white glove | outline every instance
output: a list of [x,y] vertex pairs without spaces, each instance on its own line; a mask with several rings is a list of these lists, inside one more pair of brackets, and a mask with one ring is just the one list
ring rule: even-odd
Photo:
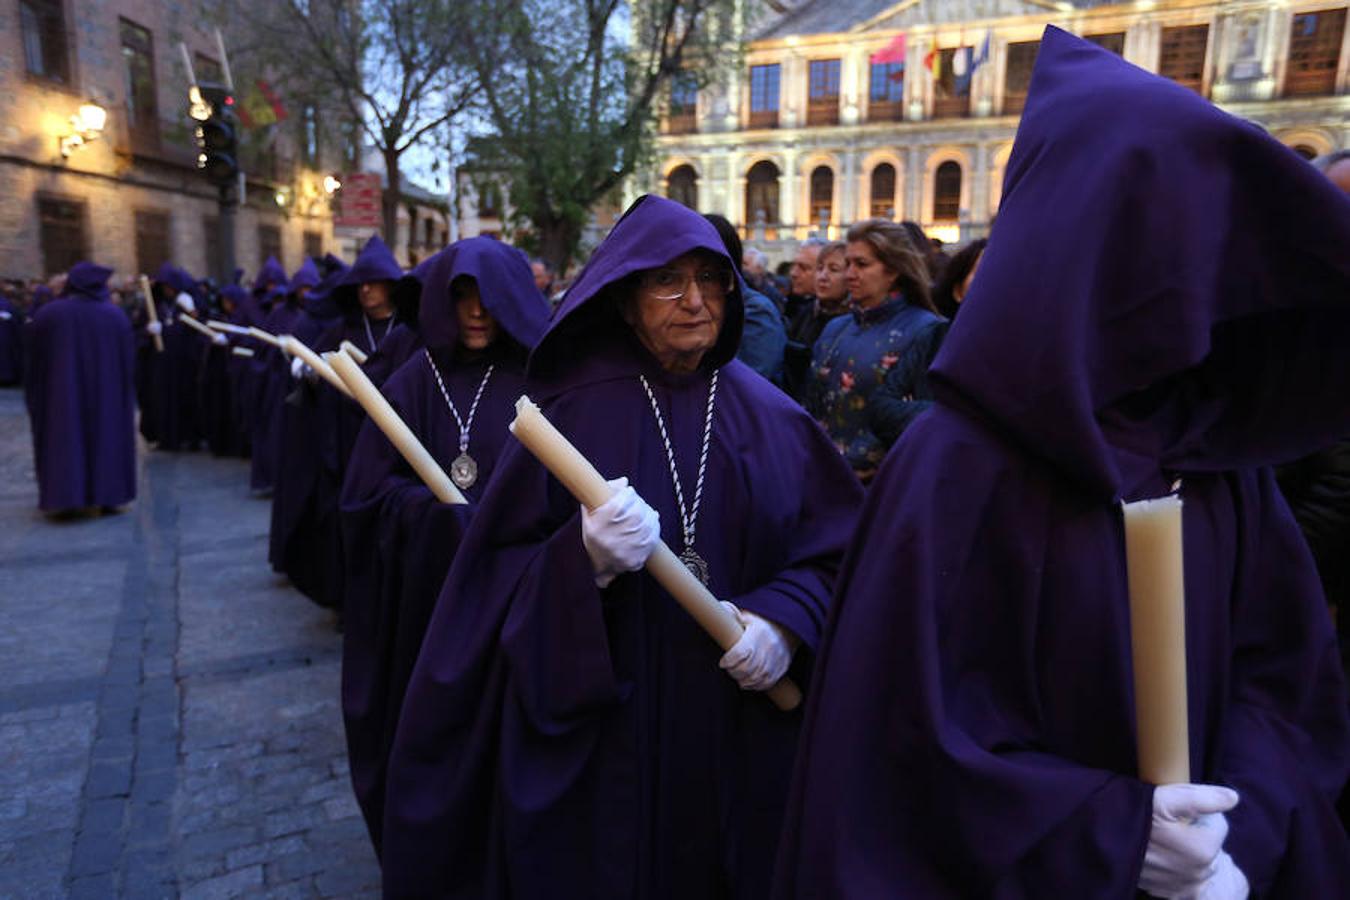
[[606,482],[617,491],[608,501],[590,512],[582,505],[582,541],[594,567],[596,584],[604,588],[619,574],[641,569],[654,549],[660,537],[659,515],[628,484],[627,477]]
[[191,295],[185,292],[181,292],[176,296],[175,301],[178,307],[187,313],[191,313],[195,312],[195,303]]
[[228,344],[228,340],[224,334],[216,333],[212,337],[212,343],[219,346],[224,346]]
[[13,318],[12,314],[8,311],[4,310],[0,310],[0,320],[10,320]]
[[761,691],[768,690],[781,679],[788,669],[794,649],[781,627],[753,613],[739,609],[723,600],[724,605],[735,614],[745,630],[740,639],[720,660],[719,665],[745,690]]
[[[1228,830],[1228,823],[1223,813],[1235,807],[1240,799],[1238,793],[1230,788],[1201,784],[1172,784],[1157,787],[1154,792],[1151,830],[1138,886],[1148,894],[1170,900],[1190,900],[1202,897],[1201,890],[1222,874],[1222,849]],[[1230,875],[1214,882],[1217,889],[1234,881]],[[1214,897],[1246,897],[1245,890],[1240,894],[1214,893]],[[1246,879],[1232,866],[1244,887]]]
[[1246,900],[1249,894],[1249,885],[1246,877],[1226,852],[1221,852],[1216,861],[1216,871],[1200,888],[1196,895],[1197,900]]
[[163,330],[163,327],[161,323],[157,321],[153,321],[146,324],[145,328],[148,333],[153,336],[157,336],[161,334]]
[[293,357],[290,364],[290,368],[291,376],[295,379],[299,379],[308,375],[308,368],[303,359],[299,357]]

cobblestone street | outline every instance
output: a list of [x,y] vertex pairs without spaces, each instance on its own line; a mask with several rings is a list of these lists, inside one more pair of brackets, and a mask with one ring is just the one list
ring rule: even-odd
[[91,897],[347,897],[377,895],[378,870],[349,786],[339,706],[340,639],[330,616],[271,573],[266,561],[269,503],[249,497],[247,461],[141,452],[138,501],[123,514],[56,523],[38,513],[27,419],[18,390],[0,390],[0,898]]

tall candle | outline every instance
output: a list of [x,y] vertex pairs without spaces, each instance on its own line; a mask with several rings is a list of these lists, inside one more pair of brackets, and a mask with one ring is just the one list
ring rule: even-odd
[[247,329],[247,334],[273,346],[284,350],[283,342],[281,338],[255,326],[249,326]]
[[190,315],[184,314],[179,317],[178,321],[186,325],[202,334],[210,340],[214,340],[216,336],[216,332],[199,322]]
[[[158,324],[157,311],[148,277],[142,274],[139,280],[141,289],[144,297],[147,309],[147,315],[150,322]],[[164,348],[161,334],[152,334],[152,340],[157,352],[163,352]]]
[[343,340],[339,346],[340,351],[351,357],[358,365],[362,365],[366,363],[368,359],[368,355],[349,341]]
[[213,319],[207,319],[207,326],[216,331],[231,333],[241,335],[248,335],[250,330],[246,327],[240,326],[234,324]]
[[347,385],[352,395],[424,482],[441,503],[467,505],[467,500],[436,461],[356,363],[347,353],[337,352],[327,357],[333,369]]
[[298,357],[318,375],[344,395],[351,397],[351,392],[347,386],[326,361],[299,340],[289,335],[284,335],[279,338],[281,350],[291,356]]
[[[521,396],[516,405],[517,415],[509,427],[518,440],[549,470],[578,501],[593,510],[608,500],[614,492],[593,465],[550,423],[527,397]],[[656,548],[646,562],[646,567],[653,577],[717,643],[724,650],[729,650],[740,638],[744,630],[738,621],[680,561],[663,541],[658,540]],[[794,709],[801,703],[801,690],[785,676],[766,692],[775,705],[786,711]]]
[[232,354],[236,356],[245,357],[253,357],[254,353],[252,349],[240,346],[236,346],[232,348]]
[[1185,604],[1181,498],[1175,496],[1124,504],[1124,521],[1130,609],[1139,773],[1142,780],[1158,785],[1190,782],[1185,627]]

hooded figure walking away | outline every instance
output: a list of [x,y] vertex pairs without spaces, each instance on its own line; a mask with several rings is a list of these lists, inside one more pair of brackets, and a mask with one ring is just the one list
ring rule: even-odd
[[79,262],[70,271],[61,297],[43,304],[28,327],[27,368],[24,380],[25,397],[32,426],[35,466],[39,483],[39,507],[48,513],[94,507],[110,509],[129,503],[136,494],[134,369],[135,341],[126,313],[111,303],[107,283],[112,270],[89,262]]
[[[655,898],[756,898],[764,895],[771,873],[800,716],[780,710],[761,694],[790,670],[800,685],[808,674],[836,572],[860,503],[861,488],[822,430],[786,396],[735,358],[743,322],[742,285],[718,231],[697,213],[664,198],[646,195],[634,204],[596,251],[530,357],[531,392],[546,416],[617,488],[612,500],[587,513],[525,448],[509,443],[468,527],[434,610],[401,712],[389,766],[383,843],[384,887],[388,896]],[[746,632],[726,654],[642,567],[659,535],[700,574],[715,597],[735,603]]]
[[[972,288],[930,374],[937,402],[902,435],[875,480],[841,579],[807,715],[778,869],[776,898],[1132,897],[1299,898],[1350,897],[1350,847],[1333,805],[1350,769],[1350,717],[1330,623],[1312,560],[1269,469],[1350,432],[1350,203],[1322,176],[1258,127],[1224,113],[1192,92],[1053,27],[1044,36],[1008,172],[1003,204]],[[1190,784],[1153,786],[1139,778],[1122,502],[1161,497],[1177,489],[1183,502]]]
[[[463,532],[510,436],[507,426],[523,393],[526,356],[544,330],[550,307],[536,286],[524,253],[495,239],[477,236],[452,245],[420,264],[419,329],[426,347],[403,364],[384,384],[383,391],[395,410],[470,501],[467,506],[440,503],[380,430],[368,420],[363,426],[347,468],[342,501],[342,529],[347,577],[344,601],[343,705],[353,783],[377,851],[381,844],[385,768],[405,690],[431,614]],[[400,287],[416,288],[414,277],[406,275]]]

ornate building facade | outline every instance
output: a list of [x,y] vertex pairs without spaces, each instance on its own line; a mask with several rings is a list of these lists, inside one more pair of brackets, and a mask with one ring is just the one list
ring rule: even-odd
[[1345,0],[1157,0],[1153,2],[1042,2],[1038,0],[806,0],[787,10],[776,2],[761,16],[745,49],[743,65],[702,90],[675,83],[661,121],[656,167],[631,188],[661,192],[702,211],[722,212],[774,260],[783,259],[808,235],[841,237],[850,223],[875,216],[916,221],[931,235],[953,243],[986,234],[998,209],[1002,182],[1043,29],[1048,23],[1079,34],[1140,66],[1178,81],[1220,106],[1265,128],[1306,158],[1350,146],[1350,43]]

